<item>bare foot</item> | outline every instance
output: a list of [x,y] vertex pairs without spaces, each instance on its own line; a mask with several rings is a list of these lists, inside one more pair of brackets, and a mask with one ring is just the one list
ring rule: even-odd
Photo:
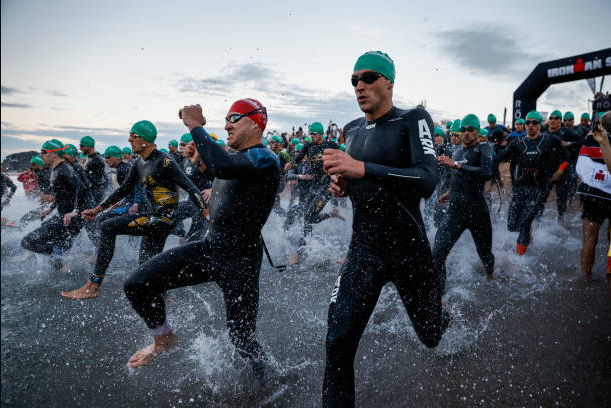
[[331,217],[338,218],[345,222],[346,221],[344,217],[340,215],[339,210],[337,207],[333,209],[330,214]]
[[292,265],[297,264],[299,263],[301,259],[301,256],[298,251],[297,253],[288,260],[287,260],[286,264],[288,265]]
[[134,368],[146,365],[161,353],[169,351],[177,346],[177,336],[171,331],[167,334],[158,336],[154,336],[154,343],[144,348],[139,350],[129,359],[128,364],[129,367]]
[[68,292],[61,291],[61,295],[67,298],[74,300],[79,300],[94,299],[98,297],[100,293],[100,283],[96,283],[88,281],[85,285],[78,289]]

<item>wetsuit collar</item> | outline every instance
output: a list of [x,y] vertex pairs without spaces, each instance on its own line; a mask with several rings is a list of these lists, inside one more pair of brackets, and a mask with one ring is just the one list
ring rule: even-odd
[[237,151],[241,152],[239,153],[245,152],[253,148],[266,148],[266,146],[261,143],[256,145],[254,145]]
[[394,105],[393,105],[389,111],[385,114],[377,119],[376,119],[372,121],[368,121],[366,122],[370,124],[375,123],[379,123],[384,122],[393,117],[394,116],[397,109]]

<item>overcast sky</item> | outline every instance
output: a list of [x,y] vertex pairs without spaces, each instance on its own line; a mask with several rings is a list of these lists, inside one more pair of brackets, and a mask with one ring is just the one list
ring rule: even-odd
[[[166,147],[169,139],[177,139],[187,130],[178,119],[177,110],[186,104],[199,103],[203,106],[210,130],[225,140],[224,117],[232,101],[245,97],[258,98],[269,110],[268,130],[290,131],[291,127],[319,121],[326,125],[331,119],[341,126],[360,115],[349,80],[357,56],[369,50],[384,50],[394,59],[397,70],[394,98],[396,106],[407,108],[424,101],[435,121],[459,118],[471,112],[483,119],[492,112],[502,121],[505,106],[509,122],[513,92],[538,63],[611,47],[611,0],[561,1],[431,1],[427,2],[385,1],[316,2],[258,1],[211,2],[197,1],[1,1],[1,125],[2,158],[15,151],[39,149],[43,141],[53,137],[74,144],[84,135],[94,136],[99,151],[111,144],[126,146],[130,125],[144,118],[153,122],[159,130],[158,147]],[[588,99],[593,96],[585,80],[551,86],[539,100],[538,110],[572,110],[576,115],[588,110]],[[611,87],[611,78],[606,78],[605,91]]]

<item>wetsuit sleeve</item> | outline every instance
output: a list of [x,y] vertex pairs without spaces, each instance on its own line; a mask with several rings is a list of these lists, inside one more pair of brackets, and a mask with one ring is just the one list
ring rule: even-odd
[[437,164],[431,131],[434,127],[430,115],[424,111],[414,110],[410,112],[417,112],[414,117],[408,116],[404,119],[407,125],[400,136],[409,140],[404,144],[410,151],[406,153],[410,156],[411,167],[400,168],[387,166],[371,162],[364,162],[365,172],[364,178],[370,180],[381,183],[392,190],[397,189],[411,188],[421,191],[423,196],[430,196],[434,189],[438,179]]
[[127,196],[133,191],[137,184],[139,180],[137,169],[137,163],[134,163],[131,168],[126,178],[122,184],[112,193],[104,200],[99,204],[103,209],[105,209]]
[[517,156],[520,140],[519,138],[511,141],[505,149],[498,152],[494,159],[495,165],[498,165],[498,163],[512,159]]
[[201,193],[195,185],[180,168],[178,164],[175,160],[165,161],[165,170],[167,174],[169,179],[173,180],[176,184],[187,192],[194,203],[202,210],[207,208],[205,202]]
[[85,185],[81,179],[78,173],[71,167],[66,167],[66,171],[62,170],[62,175],[64,179],[64,183],[74,186],[75,196],[74,209],[79,213],[87,208],[90,202],[89,189]]
[[295,169],[292,169],[287,172],[287,180],[297,180],[297,173]]
[[472,174],[476,174],[480,176],[483,180],[488,180],[492,178],[493,158],[493,153],[492,146],[487,143],[479,145],[481,157],[481,166],[475,166],[464,164],[457,170]]
[[203,127],[196,127],[191,132],[196,148],[202,160],[206,165],[207,169],[213,177],[224,179],[230,179],[251,178],[260,172],[259,171],[271,165],[279,166],[279,160],[275,154],[268,149],[250,149],[244,154],[230,154],[224,150],[212,140]]

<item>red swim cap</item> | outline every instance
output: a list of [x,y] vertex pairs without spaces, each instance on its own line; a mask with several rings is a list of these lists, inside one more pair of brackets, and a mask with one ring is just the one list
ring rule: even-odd
[[264,131],[267,123],[267,115],[265,107],[258,101],[254,99],[250,98],[246,98],[237,101],[230,107],[229,112],[236,112],[241,114],[245,114],[249,113],[253,111],[259,110],[261,112],[247,116],[256,123]]

